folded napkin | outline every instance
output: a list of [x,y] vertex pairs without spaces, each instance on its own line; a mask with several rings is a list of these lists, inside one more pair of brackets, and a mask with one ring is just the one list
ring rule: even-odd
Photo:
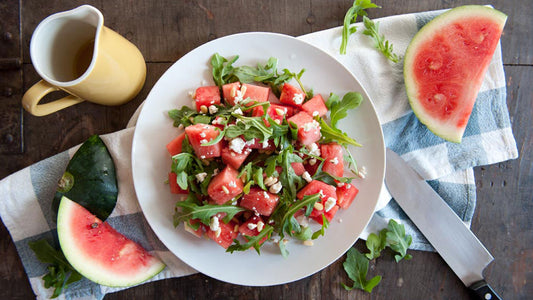
[[[435,136],[420,124],[409,108],[404,89],[400,64],[392,64],[373,48],[372,40],[358,32],[351,36],[346,55],[338,55],[341,38],[341,28],[335,28],[303,36],[299,38],[317,46],[332,55],[352,71],[366,89],[373,100],[382,123],[387,146],[400,154],[421,173],[468,225],[475,209],[475,188],[472,167],[499,162],[518,157],[517,150],[511,130],[507,108],[505,84],[500,47],[496,51],[475,106],[462,143],[458,145],[446,142]],[[52,295],[52,289],[45,289],[41,277],[47,272],[46,265],[39,262],[28,246],[28,242],[44,238],[57,246],[57,238],[51,205],[56,185],[77,147],[69,150],[32,165],[0,181],[0,194],[4,196],[0,204],[0,216],[12,237],[37,299],[46,299]],[[119,187],[117,206],[108,220],[111,225],[126,236],[139,243],[152,254],[158,256],[167,264],[167,268],[151,280],[183,276],[196,272],[168,251],[157,238],[144,219],[134,192],[131,171],[131,145],[134,129],[130,127],[118,132],[102,136],[116,164]],[[431,12],[396,16],[375,20],[380,23],[380,30],[394,45],[396,53],[403,53],[411,39],[420,27],[441,12]],[[431,249],[429,245],[396,204],[385,191],[379,209],[368,226],[369,232],[374,232],[385,226],[388,219],[393,218],[405,224],[408,232],[413,236],[412,249]],[[123,289],[105,287],[84,279],[73,284],[61,295],[59,299],[102,299],[105,294]],[[134,126],[136,119],[135,114],[129,125]]]

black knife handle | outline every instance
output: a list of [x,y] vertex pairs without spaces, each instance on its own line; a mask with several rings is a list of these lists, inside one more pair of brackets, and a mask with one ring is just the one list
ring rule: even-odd
[[471,289],[477,297],[478,299],[487,300],[502,300],[502,299],[490,286],[486,281],[482,280],[473,284],[469,287],[470,291]]

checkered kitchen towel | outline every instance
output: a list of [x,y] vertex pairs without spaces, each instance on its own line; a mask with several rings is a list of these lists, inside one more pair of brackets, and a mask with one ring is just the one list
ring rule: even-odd
[[[335,57],[356,75],[373,99],[383,126],[387,146],[400,154],[424,176],[467,224],[471,221],[475,205],[475,189],[472,167],[500,162],[517,157],[517,150],[511,130],[506,103],[505,82],[499,46],[489,68],[462,143],[458,145],[446,142],[436,137],[420,124],[409,108],[402,81],[401,64],[392,64],[373,48],[372,42],[369,38],[358,33],[351,36],[347,55],[342,56],[338,54],[341,37],[341,27],[303,36],[299,38],[321,48]],[[39,299],[49,298],[53,290],[44,288],[41,278],[46,272],[46,266],[37,260],[28,246],[28,242],[44,238],[58,245],[51,205],[56,185],[76,147],[24,169],[0,181],[0,216],[9,231],[18,251],[34,292]],[[119,189],[117,206],[108,220],[112,226],[159,257],[167,264],[167,268],[152,280],[183,276],[196,272],[171,254],[158,240],[145,221],[134,193],[131,171],[131,146],[133,127],[111,134],[102,136],[116,164]],[[396,53],[404,53],[409,41],[421,26],[440,12],[430,12],[388,17],[379,20],[381,32],[394,44]],[[389,218],[394,218],[406,224],[408,233],[413,235],[413,249],[431,249],[422,236],[409,221],[396,204],[384,194],[382,203],[384,207],[375,214],[369,226],[371,233],[383,227]],[[60,298],[71,299],[101,299],[107,293],[117,291],[121,288],[109,288],[84,280],[72,284]]]

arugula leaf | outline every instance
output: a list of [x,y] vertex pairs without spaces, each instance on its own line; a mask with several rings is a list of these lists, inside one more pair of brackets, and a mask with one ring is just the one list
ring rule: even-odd
[[300,226],[301,227],[301,231],[293,234],[292,236],[302,241],[306,241],[312,239],[312,238],[314,234],[311,229],[310,227],[306,227]]
[[193,121],[194,121],[194,117],[198,116],[199,115],[197,111],[187,106],[182,106],[182,108],[180,109],[174,109],[169,111],[168,113],[169,117],[174,121],[173,127],[178,127],[181,125],[184,127],[195,124]]
[[301,226],[295,221],[294,214],[304,207],[312,207],[316,202],[320,200],[320,195],[318,194],[304,196],[303,199],[293,202],[294,197],[289,196],[289,192],[285,189],[284,189],[278,205],[270,218],[275,221],[274,229],[280,236],[280,240],[279,245],[281,253],[285,258],[288,253],[282,240],[285,236],[285,233],[293,237],[295,233],[298,234],[302,232]]
[[330,114],[331,126],[335,128],[338,121],[346,117],[348,110],[357,108],[363,100],[363,98],[361,94],[357,92],[347,92],[343,97],[341,101],[328,99],[328,109],[330,110]]
[[334,141],[343,146],[351,145],[360,147],[362,145],[358,143],[353,139],[339,129],[329,126],[321,117],[319,120],[321,135],[322,135],[323,143],[328,143]]
[[342,286],[347,290],[351,290],[355,288],[361,289],[371,294],[373,288],[379,284],[382,277],[378,275],[367,281],[367,276],[369,264],[368,258],[356,249],[352,247],[348,250],[347,254],[347,258],[343,265],[344,269],[351,280],[352,279],[354,281],[351,287],[343,283],[342,282]]
[[398,253],[395,257],[396,263],[405,258],[407,261],[413,257],[409,254],[405,254],[412,241],[412,237],[405,234],[405,229],[403,224],[398,224],[395,220],[391,219],[388,224],[386,236],[388,246],[394,251]]
[[380,282],[382,276],[377,276],[366,282],[369,261],[379,257],[381,252],[387,247],[393,251],[399,253],[394,256],[397,263],[404,258],[408,260],[413,257],[405,252],[411,243],[412,239],[411,235],[405,235],[405,227],[392,219],[388,222],[388,227],[381,230],[379,234],[371,233],[367,238],[366,245],[370,252],[363,254],[354,248],[352,248],[348,251],[346,260],[343,264],[345,270],[348,275],[355,283],[350,287],[342,283],[345,289],[350,290],[354,288],[362,289],[370,293],[375,286]]
[[321,229],[320,229],[313,233],[312,238],[314,240],[318,238],[320,236],[324,236],[325,232],[325,229],[327,229],[329,225],[329,222],[323,213],[322,215],[322,219],[323,223]]
[[195,180],[194,176],[189,176],[189,174],[196,174],[200,173],[204,170],[202,161],[193,154],[184,152],[177,154],[172,157],[172,163],[171,168],[172,172],[177,173],[177,182],[180,188],[184,190],[188,188],[190,184],[194,184]]
[[232,78],[234,68],[232,65],[238,58],[240,56],[235,56],[230,60],[223,57],[217,53],[216,53],[211,57],[212,75],[213,79],[216,85],[220,87],[226,83],[230,83],[236,81],[236,80]]
[[52,298],[56,298],[61,294],[63,290],[67,288],[69,284],[81,280],[83,277],[70,265],[61,251],[55,249],[44,239],[27,243],[29,246],[41,262],[50,264],[47,268],[49,272],[43,277],[45,288],[55,287]]
[[247,239],[247,243],[241,244],[239,240],[234,239],[234,243],[225,251],[232,253],[235,251],[245,251],[253,247],[259,255],[260,253],[261,242],[265,237],[268,239],[273,231],[275,229],[271,226],[266,224],[259,234],[256,236],[244,236],[245,239]]
[[386,236],[388,231],[386,230],[388,229],[382,229],[379,233],[379,235],[372,233],[368,236],[366,242],[366,246],[370,251],[370,253],[365,253],[366,257],[370,260],[374,259],[380,256],[381,252],[387,245],[387,240]]
[[211,217],[219,213],[224,213],[228,214],[223,218],[224,223],[228,223],[237,213],[247,210],[241,207],[233,205],[210,205],[212,204],[199,205],[194,201],[188,200],[177,202],[175,207],[181,208],[176,211],[174,215],[174,226],[176,227],[182,222],[187,221],[191,219],[199,219],[204,225],[209,225]]
[[348,154],[343,156],[344,157],[344,161],[348,163],[348,167],[352,173],[356,175],[359,173],[359,169],[358,169],[356,160],[355,159],[349,150],[348,147],[345,146],[345,152]]
[[382,52],[384,56],[396,64],[399,60],[399,56],[393,52],[393,45],[389,43],[389,41],[384,39],[384,35],[379,35],[379,23],[376,23],[367,17],[363,15],[363,23],[365,27],[363,34],[369,36],[374,39],[375,44],[375,48]]
[[366,9],[373,8],[378,8],[381,7],[371,2],[371,0],[355,0],[352,5],[347,11],[345,15],[343,23],[342,40],[340,50],[340,54],[346,54],[346,51],[349,35],[356,32],[357,28],[355,27],[351,27],[351,23],[352,24],[357,22],[357,17],[363,16],[367,15]]

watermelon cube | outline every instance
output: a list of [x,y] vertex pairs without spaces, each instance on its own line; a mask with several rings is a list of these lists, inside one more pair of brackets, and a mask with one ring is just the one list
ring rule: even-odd
[[202,223],[201,223],[200,219],[192,219],[189,221],[191,225],[198,226],[198,229],[195,230],[195,229],[187,224],[187,222],[185,222],[184,226],[186,231],[198,237],[202,237],[203,233],[208,230],[207,229],[206,226]]
[[337,212],[339,208],[339,206],[337,205],[335,205],[328,211],[327,212],[323,211],[319,213],[315,213],[317,212],[314,210],[313,211],[310,216],[310,217],[318,223],[322,225],[323,223],[323,221],[322,216],[323,214],[330,223],[334,216]]
[[168,178],[169,182],[170,189],[171,193],[176,194],[188,194],[188,191],[186,190],[181,189],[177,182],[177,174],[173,172],[169,172]]
[[353,184],[349,183],[345,183],[345,184],[340,186],[338,185],[336,190],[337,198],[337,204],[341,208],[345,209],[349,207],[352,203],[359,191]]
[[321,215],[324,214],[328,220],[331,220],[338,209],[338,205],[334,206],[326,212],[325,209],[326,204],[329,198],[333,198],[337,202],[336,188],[330,185],[318,180],[314,180],[309,183],[297,193],[297,198],[302,200],[304,196],[308,195],[321,194],[320,199],[317,203],[321,204],[312,209],[311,215],[309,216],[322,225]]
[[254,101],[259,102],[267,102],[270,94],[270,88],[268,87],[261,86],[249,84],[247,84],[246,83],[242,85],[241,90],[245,90],[244,94],[243,99],[249,98]]
[[212,105],[220,105],[221,101],[220,92],[218,86],[203,86],[196,89],[195,95],[194,100],[195,98],[196,110],[200,111],[202,106],[205,106],[207,108]]
[[266,216],[270,216],[279,201],[279,196],[268,192],[261,189],[257,187],[252,187],[248,194],[244,194],[240,201],[240,206],[253,211],[261,215]]
[[328,110],[325,104],[325,102],[323,98],[319,93],[312,98],[306,102],[302,105],[302,110],[308,113],[312,116],[319,116],[321,117],[327,114]]
[[231,166],[235,169],[239,169],[242,164],[251,152],[251,149],[247,148],[243,149],[242,153],[238,153],[232,150],[228,147],[226,147],[222,149],[221,154],[222,161],[227,165]]
[[234,100],[241,88],[241,86],[240,82],[233,82],[235,83],[231,83],[223,85],[222,88],[224,100],[229,104],[233,106],[235,105],[235,104]]
[[321,181],[317,180],[313,180],[302,188],[297,194],[297,198],[301,200],[305,196],[309,195],[320,194],[321,202],[325,202],[330,197],[337,199],[336,192],[336,188],[333,186]]
[[[239,233],[243,235],[244,236],[256,236],[260,233],[259,229],[263,229],[261,227],[265,224],[264,220],[260,216],[252,215],[251,217],[239,226]],[[267,239],[268,237],[266,236],[260,240],[259,243],[260,244],[264,243]]]
[[207,231],[207,236],[221,246],[226,249],[232,244],[234,239],[239,235],[238,231],[235,231],[235,228],[238,224],[232,221],[225,223],[220,218],[219,224],[220,232],[211,230],[209,227]]
[[207,143],[215,138],[219,135],[220,131],[216,127],[212,125],[202,124],[194,124],[196,125],[186,126],[185,131],[189,142],[193,148],[196,155],[197,156],[202,159],[217,157],[221,155],[222,144],[222,140],[213,145],[207,146],[202,146],[202,144]]
[[181,134],[166,145],[166,147],[170,155],[173,156],[182,152],[182,145],[183,141],[185,138],[185,133],[181,133]]
[[213,178],[211,180],[208,186],[207,192],[211,199],[215,201],[215,203],[220,205],[225,203],[231,200],[238,195],[243,192],[243,184],[241,180],[238,176],[239,172],[230,166],[226,166],[223,170]]
[[[294,115],[294,108],[289,106],[277,104],[270,104],[270,105],[267,110],[267,115],[272,119],[280,124],[282,123],[284,118],[288,118]],[[252,116],[263,116],[264,112],[263,107],[255,107],[253,111]],[[271,126],[270,125],[266,120],[264,121],[267,126]]]
[[265,87],[256,85],[246,84],[246,83],[241,85],[238,81],[234,83],[226,84],[222,86],[224,99],[232,106],[239,102],[248,98],[254,101],[259,102],[264,102],[268,101],[270,90],[268,87]]
[[304,102],[306,96],[302,90],[288,83],[285,83],[282,88],[281,94],[280,97],[280,101],[281,103],[290,105],[298,108],[301,109]]
[[312,116],[307,113],[302,111],[289,118],[287,122],[292,122],[296,124],[298,128],[298,136],[297,140],[303,145],[309,145],[316,142],[321,138],[320,127],[319,123],[315,120],[314,120]]
[[322,170],[330,174],[338,177],[342,177],[344,173],[344,168],[343,151],[342,147],[338,144],[333,142],[334,143],[322,144],[320,145],[321,157],[324,158],[324,162]]

